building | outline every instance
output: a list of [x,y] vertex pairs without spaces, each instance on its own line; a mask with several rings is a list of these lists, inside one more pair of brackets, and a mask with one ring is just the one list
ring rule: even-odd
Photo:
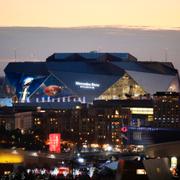
[[6,128],[4,129],[10,130],[15,129],[15,120],[14,109],[13,111],[12,107],[1,107],[0,110],[0,126],[2,126]]
[[31,128],[32,128],[32,121],[33,123],[32,116],[32,112],[18,112],[20,113],[15,113],[15,129],[21,129],[23,131],[27,130]]
[[[100,145],[106,144],[117,145],[127,144],[142,145],[146,145],[168,141],[179,140],[180,128],[174,123],[170,126],[167,118],[167,122],[162,125],[161,121],[156,119],[158,113],[162,116],[162,112],[161,111],[157,113],[156,107],[154,110],[153,105],[158,108],[164,106],[157,105],[157,99],[155,102],[151,99],[146,99],[138,100],[128,99],[126,100],[97,100],[93,101],[93,104],[83,104],[77,103],[70,107],[64,105],[67,103],[61,103],[65,106],[57,106],[57,101],[52,104],[56,106],[46,106],[42,107],[22,106],[26,103],[22,103],[10,108],[1,107],[0,116],[0,124],[7,129],[10,130],[17,128],[23,130],[20,132],[30,132],[42,142],[46,142],[50,133],[60,133],[63,140],[75,143],[79,145],[99,144]],[[174,103],[179,113],[179,109],[176,106],[180,104],[175,101]],[[172,118],[176,117],[176,111],[173,113]],[[172,110],[168,107],[164,111]],[[177,96],[173,96],[174,100],[177,99]],[[162,94],[168,94],[166,93],[160,93],[162,99]],[[175,95],[179,93],[170,93]],[[41,103],[42,105],[46,105],[46,103]],[[158,121],[161,124],[157,124]]]
[[33,102],[37,103],[42,102],[47,102],[51,103],[58,102],[83,102],[92,103],[94,99],[102,99],[106,100],[115,99],[139,99],[148,98],[156,92],[159,91],[167,91],[180,92],[180,86],[178,72],[170,62],[158,62],[138,61],[135,57],[128,53],[105,53],[92,52],[88,53],[56,53],[47,58],[45,62],[10,62],[5,69],[6,79],[5,85],[9,95],[13,95],[14,102],[28,103]]
[[[103,100],[98,100],[94,101],[92,105],[79,104],[73,108],[55,109],[35,109],[32,113],[32,130],[40,137],[45,141],[48,137],[48,133],[61,133],[62,139],[68,141],[76,143],[80,145],[85,144],[97,144],[101,145],[106,144],[119,145],[123,144],[146,145],[164,142],[168,141],[179,140],[180,129],[175,123],[172,127],[167,123],[161,126],[161,124],[157,124],[157,120],[152,115],[156,116],[156,109],[153,109],[153,106],[156,102],[151,99],[147,100],[134,100],[130,99],[128,100],[111,100],[107,101]],[[26,121],[24,117],[24,121]],[[21,109],[20,107],[17,108]]]
[[158,93],[154,94],[154,122],[156,127],[159,127],[180,128],[180,93],[172,92],[156,92]]
[[141,145],[149,145],[161,143],[167,142],[178,141],[180,140],[180,129],[178,128],[168,128],[162,127],[164,128],[150,127],[129,127],[128,135],[128,144]]
[[131,117],[130,113],[127,109],[121,108],[120,104],[116,104],[115,106],[111,106],[107,103],[109,102],[102,102],[102,104],[99,100],[99,102],[93,102],[95,103],[91,106],[90,106],[88,111],[89,113],[89,119],[93,120],[94,122],[94,128],[95,142],[93,143],[104,144],[109,144],[107,143],[114,144],[121,144],[122,140],[121,133],[121,128],[125,126],[127,127],[130,123],[130,117]]
[[0,115],[3,126],[7,126],[9,121],[15,125],[10,129],[19,129],[23,132],[30,130],[45,142],[48,138],[49,133],[61,133],[62,140],[71,141],[80,144],[86,143],[87,144],[121,144],[121,127],[129,127],[130,123],[131,114],[129,109],[123,108],[118,104],[111,106],[108,102],[103,104],[104,100],[102,103],[99,102],[92,105],[86,105],[84,104],[73,107],[75,108],[53,109],[45,108],[43,109],[39,107],[38,108],[14,106],[13,108],[9,108],[11,113],[10,117],[5,114]]
[[[125,109],[130,112],[130,118],[129,125],[132,126],[136,127],[145,126],[149,126],[153,125],[153,99],[149,98],[150,99],[135,99],[117,100],[107,100],[109,101],[101,100],[97,100],[92,103],[95,105],[113,107],[120,107],[125,110]],[[128,115],[129,117],[129,113],[127,113]]]

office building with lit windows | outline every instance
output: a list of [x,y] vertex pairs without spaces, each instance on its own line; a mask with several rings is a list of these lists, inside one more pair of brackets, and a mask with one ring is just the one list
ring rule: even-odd
[[5,88],[8,95],[12,97],[14,102],[27,103],[35,102],[36,103],[44,102],[49,103],[58,102],[85,102],[90,103],[95,99],[109,100],[114,99],[142,99],[152,95],[158,91],[169,91],[178,92],[180,91],[180,87],[178,71],[174,68],[173,64],[169,62],[161,62],[139,61],[135,57],[128,53],[105,53],[92,52],[88,53],[56,53],[47,58],[46,61],[36,62],[10,62],[5,69],[6,79]]
[[[157,115],[156,103],[153,99],[139,100],[127,99],[129,100],[97,100],[93,102],[93,104],[77,104],[73,107],[56,107],[48,106],[40,107],[24,106],[24,104],[8,108],[2,107],[0,113],[0,124],[7,129],[13,129],[17,128],[24,132],[30,129],[34,132],[36,136],[45,143],[50,133],[61,133],[61,138],[66,141],[70,141],[79,145],[88,144],[97,144],[101,145],[105,144],[120,145],[126,145],[130,144],[135,145],[145,145],[169,141],[179,140],[180,130],[178,123],[173,123],[170,127],[167,121],[162,127],[161,124],[157,124],[157,122],[162,123],[156,119]],[[176,100],[173,104],[174,108],[178,105]],[[173,118],[179,114],[174,113]],[[173,96],[177,101],[177,96]],[[155,116],[153,120],[153,115]],[[152,107],[155,106],[155,109]],[[172,110],[168,108],[168,110]]]
[[180,128],[180,93],[172,92],[156,92],[158,93],[154,94],[154,122],[157,127],[163,127],[176,128]]

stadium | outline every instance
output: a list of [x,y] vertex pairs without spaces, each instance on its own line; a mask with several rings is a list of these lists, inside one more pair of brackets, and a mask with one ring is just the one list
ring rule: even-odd
[[158,91],[171,91],[180,92],[180,84],[178,72],[171,62],[138,61],[137,58],[128,53],[107,53],[91,52],[89,53],[56,53],[47,58],[46,61],[36,62],[10,62],[5,69],[6,81],[6,92],[10,95],[15,97],[16,101],[24,103],[25,102],[49,102],[78,101],[91,103],[95,99],[103,99],[107,100],[112,99],[138,99],[149,96]]

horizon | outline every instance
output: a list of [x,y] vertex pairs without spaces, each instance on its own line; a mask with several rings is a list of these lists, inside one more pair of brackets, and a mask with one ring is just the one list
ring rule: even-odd
[[150,30],[154,31],[158,30],[167,31],[165,30],[174,31],[180,31],[180,26],[174,27],[166,27],[150,26],[142,26],[138,25],[140,26],[126,25],[120,25],[116,24],[118,25],[93,25],[85,26],[87,25],[81,26],[66,26],[62,27],[54,26],[10,26],[12,25],[6,26],[0,26],[0,28],[40,28],[44,29],[42,28],[49,29],[83,29],[100,28],[107,28],[124,29],[131,29],[146,30]]
[[174,30],[166,29],[152,29],[143,27],[139,27],[111,26],[98,26],[94,27],[89,27],[64,28],[40,27],[0,27],[0,37],[1,41],[0,48],[0,60],[1,64],[0,69],[0,75],[4,74],[3,70],[8,62],[15,61],[37,61],[37,60],[44,61],[47,57],[56,52],[89,52],[93,51],[104,52],[127,52],[138,58],[138,61],[171,61],[177,70],[178,69],[180,72],[180,64],[179,60],[180,54],[180,34],[178,29]]

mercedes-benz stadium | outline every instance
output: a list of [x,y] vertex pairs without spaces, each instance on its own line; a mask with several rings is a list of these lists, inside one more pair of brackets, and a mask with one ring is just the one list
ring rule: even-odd
[[103,99],[107,100],[112,99],[128,99],[126,98],[139,99],[151,95],[158,91],[171,91],[180,92],[180,84],[178,72],[171,62],[138,61],[135,57],[128,53],[107,53],[92,52],[88,53],[56,53],[47,58],[46,61],[36,62],[10,62],[5,69],[6,79],[6,85],[9,94],[13,95],[18,102],[50,102],[73,101],[81,101],[90,103],[95,99]]

